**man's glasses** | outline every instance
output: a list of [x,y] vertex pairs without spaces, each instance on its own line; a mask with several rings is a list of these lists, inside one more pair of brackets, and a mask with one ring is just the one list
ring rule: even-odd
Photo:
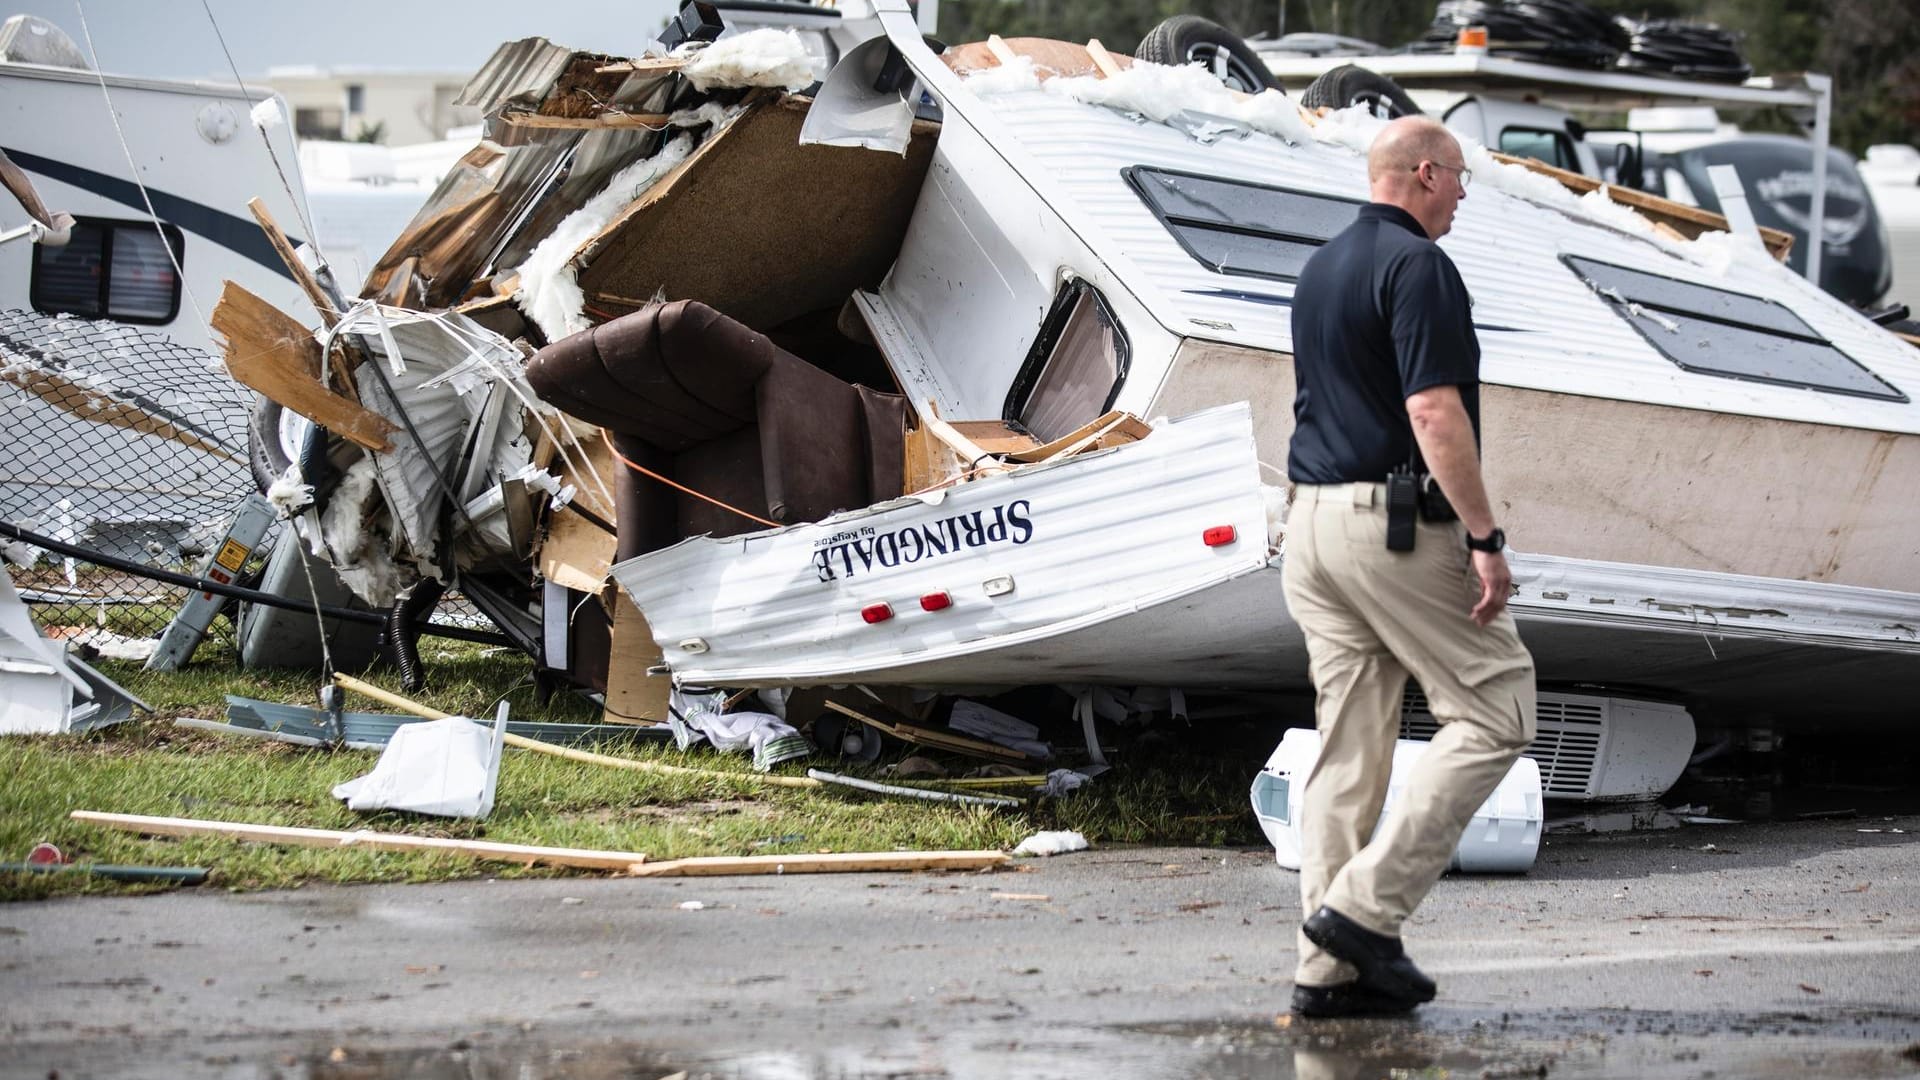
[[[1424,161],[1421,165],[1430,165],[1437,169],[1444,169],[1458,172],[1460,185],[1463,190],[1470,185],[1472,174],[1471,169],[1461,166],[1457,167],[1434,161]],[[1414,172],[1419,173],[1419,166],[1415,166]]]

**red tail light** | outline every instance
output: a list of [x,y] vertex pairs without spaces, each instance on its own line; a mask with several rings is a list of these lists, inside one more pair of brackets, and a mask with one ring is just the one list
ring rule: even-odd
[[876,624],[892,618],[895,613],[889,604],[883,602],[870,605],[862,609],[861,614],[863,619],[870,624]]
[[923,595],[918,602],[923,610],[931,612],[945,609],[951,607],[953,602],[951,594],[945,591],[938,591]]
[[1237,537],[1235,527],[1231,525],[1221,525],[1206,529],[1203,533],[1203,541],[1206,546],[1213,547],[1234,543]]

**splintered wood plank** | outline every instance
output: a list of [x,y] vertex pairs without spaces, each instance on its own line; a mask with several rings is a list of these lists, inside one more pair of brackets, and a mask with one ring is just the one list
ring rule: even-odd
[[[1634,189],[1604,184],[1599,180],[1536,160],[1491,151],[1495,160],[1522,167],[1558,181],[1570,190],[1583,194],[1605,187],[1609,198],[1614,202],[1634,209],[1657,225],[1663,223],[1689,239],[1708,231],[1730,231],[1730,226],[1724,216]],[[1763,226],[1758,228],[1763,243],[1776,260],[1786,262],[1794,243],[1793,234]]]
[[1000,65],[1011,64],[1016,58],[1016,54],[998,34],[990,34],[987,40],[987,48],[993,59]]
[[954,452],[970,469],[985,472],[1005,471],[1007,467],[996,459],[985,449],[933,413],[930,409],[919,418],[921,428]]
[[668,118],[667,114],[638,114],[611,112],[589,117],[550,116],[531,112],[515,111],[502,114],[499,119],[506,127],[533,130],[587,130],[617,128],[644,128],[657,131],[666,125]]
[[320,345],[308,329],[235,282],[228,282],[211,319],[212,329],[223,338],[227,368],[236,380],[328,430],[372,452],[390,451],[396,427],[386,419],[321,384],[322,359]]
[[949,421],[954,429],[989,453],[1006,454],[1037,448],[1042,444],[1030,434],[1016,430],[1002,420]]
[[313,274],[299,258],[289,239],[268,210],[263,200],[257,197],[250,200],[247,205],[291,275],[318,312],[324,322],[330,327],[336,324],[341,316]]
[[380,851],[441,852],[528,866],[543,865],[625,872],[646,862],[646,853],[551,847],[378,832],[367,830],[349,831],[261,825],[224,821],[118,814],[77,810],[70,815],[73,820],[107,828],[153,836],[218,836],[236,840],[324,848],[356,847]]
[[970,851],[902,852],[861,852],[830,854],[769,855],[736,857],[698,857],[635,865],[629,869],[634,876],[716,876],[936,870],[975,870],[993,867],[1009,861],[1010,856],[1001,851],[975,850]]
[[929,728],[881,703],[873,701],[857,701],[852,705],[829,697],[825,702],[826,707],[845,716],[856,719],[884,733],[913,744],[988,759],[1025,764],[1035,759],[1024,752],[992,742],[973,738],[949,729]]
[[1030,449],[1012,452],[1008,456],[1012,461],[1032,463],[1095,449],[1102,449],[1143,439],[1152,433],[1152,428],[1134,414],[1114,410],[1066,435]]

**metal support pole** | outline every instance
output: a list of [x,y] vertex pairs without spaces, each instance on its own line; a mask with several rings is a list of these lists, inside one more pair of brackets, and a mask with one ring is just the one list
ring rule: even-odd
[[1820,287],[1824,244],[1832,88],[1831,76],[1807,73],[1805,80],[1808,88],[1816,94],[1813,141],[1813,188],[1805,277],[1816,286]]

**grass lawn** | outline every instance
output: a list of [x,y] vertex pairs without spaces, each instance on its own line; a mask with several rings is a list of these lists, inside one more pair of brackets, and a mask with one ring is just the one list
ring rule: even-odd
[[[73,822],[66,816],[75,809],[333,829],[366,829],[527,844],[646,852],[653,861],[699,855],[1008,848],[1037,829],[1077,829],[1095,843],[1263,844],[1245,799],[1251,779],[1279,732],[1257,733],[1249,746],[1205,750],[1194,726],[1180,740],[1154,735],[1131,748],[1125,740],[1114,770],[1069,797],[1032,802],[1023,810],[996,810],[873,796],[841,789],[811,790],[757,786],[745,756],[616,743],[599,751],[734,774],[740,779],[651,775],[510,749],[503,763],[495,808],[485,822],[401,814],[351,812],[329,793],[334,785],[372,769],[376,752],[308,748],[201,732],[172,725],[177,716],[225,719],[224,694],[314,705],[316,675],[241,671],[229,649],[209,640],[186,671],[159,675],[107,660],[98,665],[158,712],[89,736],[0,738],[0,861],[21,861],[36,842],[52,841],[73,861],[148,866],[199,866],[214,871],[207,886],[242,890],[290,887],[306,882],[418,882],[480,877],[543,877],[586,872],[527,868],[444,855],[287,847],[214,838],[150,839]],[[527,680],[530,662],[518,653],[427,641],[422,650],[433,683],[414,699],[449,712],[488,717],[504,695],[515,719],[584,722],[598,719],[593,703],[561,694],[540,707]],[[171,886],[122,884],[80,875],[0,874],[0,899],[29,899],[71,893],[139,893]],[[816,757],[813,765],[886,780],[884,770]],[[363,678],[397,690],[396,674],[378,668]],[[919,750],[959,771],[975,763]],[[387,711],[350,695],[350,710]],[[793,762],[777,771],[803,775],[808,762]]]

